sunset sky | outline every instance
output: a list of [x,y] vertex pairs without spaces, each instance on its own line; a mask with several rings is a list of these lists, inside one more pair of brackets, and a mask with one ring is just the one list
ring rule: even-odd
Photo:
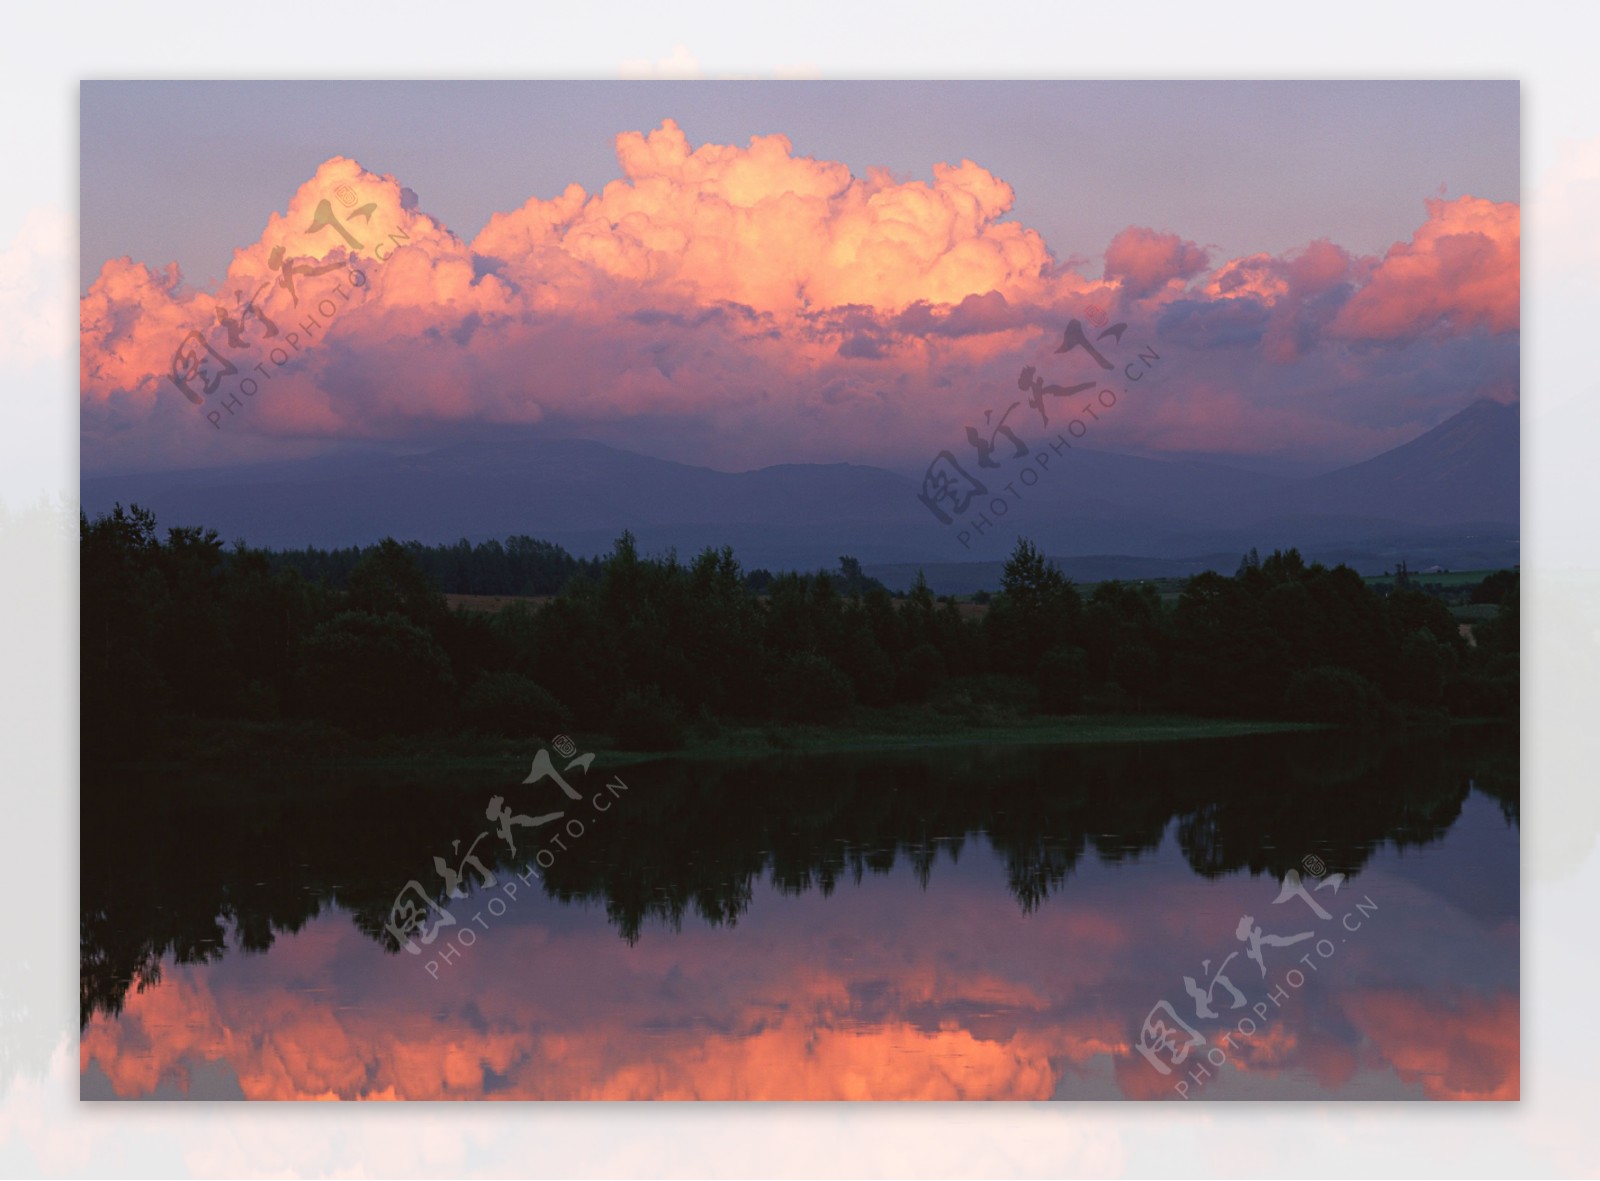
[[[1480,398],[1518,398],[1520,229],[1517,83],[639,83],[85,83],[82,98],[81,406],[84,473],[220,466],[364,445],[409,451],[513,429],[587,438],[731,471],[775,462],[851,460],[916,471],[985,414],[1014,404],[1023,366],[1063,386],[1099,376],[1081,355],[1056,354],[1065,324],[1097,307],[1129,326],[1123,344],[1161,350],[1162,386],[1122,400],[1097,429],[1097,447],[1303,471],[1360,459],[1410,438]],[[168,375],[190,331],[204,329],[220,379],[194,403]],[[260,318],[237,315],[253,294]]]

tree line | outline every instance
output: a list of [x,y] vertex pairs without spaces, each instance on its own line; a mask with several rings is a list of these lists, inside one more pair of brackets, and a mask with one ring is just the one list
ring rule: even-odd
[[[120,506],[92,521],[81,517],[83,746],[87,757],[116,758],[144,754],[166,718],[323,721],[362,737],[439,732],[548,737],[567,728],[606,734],[625,749],[666,749],[725,724],[843,724],[869,710],[931,711],[952,725],[1020,714],[1153,711],[1375,725],[1412,715],[1515,716],[1518,705],[1518,592],[1500,576],[1498,617],[1478,624],[1469,643],[1442,602],[1403,587],[1380,596],[1350,568],[1307,564],[1292,548],[1246,564],[1232,577],[1207,572],[1188,579],[1173,603],[1145,585],[1103,581],[1084,594],[1026,539],[1018,542],[985,609],[935,596],[922,578],[898,599],[847,557],[834,572],[745,573],[729,547],[687,559],[643,556],[626,532],[605,559],[585,560],[533,539],[431,548],[388,540],[360,550],[276,552],[222,543],[213,529],[172,527],[163,541],[148,510]],[[451,559],[506,573],[481,592],[552,594],[543,605],[517,603],[496,614],[449,609],[440,588]]]
[[[501,542],[493,539],[475,544],[464,539],[455,543],[427,546],[414,541],[402,545],[412,562],[440,589],[449,593],[504,596],[554,596],[574,575],[597,576],[601,561],[575,557],[558,545],[518,534]],[[329,549],[311,547],[266,552],[273,570],[294,570],[304,579],[343,590],[356,568],[377,546],[352,546]]]

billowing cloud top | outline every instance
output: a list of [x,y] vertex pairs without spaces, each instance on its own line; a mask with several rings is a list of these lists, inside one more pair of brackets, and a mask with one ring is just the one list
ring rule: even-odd
[[1423,333],[1442,323],[1458,329],[1482,328],[1497,333],[1515,331],[1520,325],[1520,211],[1517,205],[1467,198],[1449,202],[1434,198],[1427,201],[1428,219],[1410,243],[1395,244],[1370,272],[1367,282],[1342,310],[1332,326],[1337,333],[1358,338],[1393,340]]
[[532,276],[555,263],[576,262],[609,279],[702,305],[727,302],[778,316],[855,305],[893,313],[918,302],[949,304],[990,291],[1039,295],[1051,257],[1038,233],[998,220],[1014,203],[1012,188],[972,162],[934,165],[934,184],[895,181],[881,170],[856,179],[844,165],[795,156],[785,136],[754,137],[747,148],[708,144],[692,151],[682,131],[670,120],[647,136],[631,132],[618,137],[617,154],[625,176],[589,199],[576,184],[552,201],[531,200],[515,213],[496,215],[472,245],[475,253],[506,262],[518,274]]
[[534,423],[648,449],[663,439],[684,457],[726,468],[787,459],[905,461],[960,441],[962,426],[1015,399],[1019,370],[1030,364],[1049,382],[1074,377],[1054,349],[1067,322],[1103,311],[1173,352],[1172,390],[1104,428],[1102,445],[1171,450],[1357,454],[1395,443],[1477,397],[1516,397],[1520,209],[1472,197],[1429,201],[1419,230],[1379,258],[1355,256],[1324,240],[1287,254],[1225,259],[1169,230],[1128,226],[1105,247],[1103,277],[1095,281],[1060,263],[1038,233],[1009,219],[1013,189],[973,160],[933,164],[931,182],[800,156],[782,134],[694,148],[670,119],[649,133],[622,133],[615,143],[623,176],[592,195],[578,186],[494,216],[469,245],[429,215],[401,183],[339,156],[326,161],[234,259],[216,291],[189,288],[173,264],[159,269],[126,258],[109,260],[81,302],[81,392],[85,466],[194,465],[342,438],[413,439],[458,423]]

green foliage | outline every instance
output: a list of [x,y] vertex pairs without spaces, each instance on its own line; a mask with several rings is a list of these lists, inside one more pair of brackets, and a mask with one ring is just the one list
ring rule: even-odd
[[1149,696],[1158,689],[1163,665],[1157,653],[1168,648],[1166,619],[1153,588],[1109,581],[1097,584],[1084,611],[1083,642],[1088,657],[1090,675],[1097,681],[1115,681],[1137,697]]
[[1508,657],[1514,660],[1520,650],[1520,589],[1514,586],[1505,595],[1494,618],[1474,627],[1473,632],[1476,645],[1488,661]]
[[460,716],[462,722],[480,733],[511,738],[548,741],[552,736],[572,728],[572,713],[555,696],[532,679],[515,672],[489,672],[479,677],[462,698]]
[[1453,715],[1475,717],[1515,717],[1519,711],[1520,657],[1520,590],[1514,581],[1506,590],[1494,617],[1472,627],[1474,645],[1465,651],[1461,664],[1462,670],[1456,682],[1445,688],[1445,705]]
[[[1208,572],[1188,579],[1170,605],[1148,583],[1102,582],[1085,598],[1029,540],[1018,541],[988,607],[964,615],[952,597],[937,598],[921,576],[899,601],[846,556],[835,573],[745,573],[730,549],[707,549],[690,560],[645,554],[626,532],[604,560],[579,562],[531,538],[432,549],[389,539],[361,550],[283,554],[221,544],[214,531],[180,526],[161,539],[151,513],[121,506],[92,522],[81,517],[83,746],[87,759],[132,758],[152,751],[164,724],[230,718],[298,724],[323,719],[365,736],[454,727],[512,738],[584,729],[613,734],[634,749],[668,749],[683,742],[686,723],[846,723],[863,710],[918,705],[980,727],[1032,712],[1165,711],[1259,719],[1289,716],[1362,724],[1402,706],[1418,715],[1514,716],[1519,700],[1519,601],[1515,578],[1498,578],[1496,617],[1475,624],[1470,646],[1441,598],[1410,586],[1379,592],[1348,568],[1307,564],[1295,550],[1248,556],[1231,578]],[[558,594],[540,605],[517,603],[496,614],[449,610],[438,587],[451,579],[480,593],[532,576],[561,580]]]
[[364,737],[388,733],[406,734],[442,726],[449,718],[455,685],[447,658],[426,630],[396,612],[380,616],[349,610],[316,627],[304,641],[302,656],[311,714]]
[[1402,701],[1424,708],[1430,708],[1441,704],[1446,686],[1451,654],[1427,628],[1419,628],[1402,640],[1400,651],[1400,667],[1396,683]]
[[1332,666],[1320,666],[1295,673],[1290,680],[1286,695],[1285,712],[1292,719],[1354,727],[1375,724],[1384,717],[1386,703],[1376,687],[1363,677],[1347,668]]
[[1051,650],[1041,659],[1037,674],[1040,708],[1045,712],[1059,714],[1072,714],[1081,712],[1089,683],[1087,655],[1080,647],[1062,645]]
[[1440,643],[1446,646],[1453,646],[1460,642],[1458,626],[1448,607],[1438,599],[1416,590],[1397,590],[1382,601],[1394,633],[1398,637],[1408,637],[1420,628],[1429,632]]
[[168,684],[160,666],[160,653],[168,646],[173,618],[164,580],[158,567],[159,549],[153,515],[134,504],[126,512],[119,503],[112,512],[91,523],[80,514],[80,575],[83,589],[80,620],[81,730],[86,755],[113,757],[141,754],[148,744],[152,722],[168,705]]
[[835,666],[822,656],[812,653],[799,653],[789,657],[780,668],[774,682],[774,712],[782,720],[812,723],[826,723],[840,721],[854,704],[854,693],[849,679]]
[[886,589],[881,581],[865,575],[858,559],[850,556],[840,556],[837,576],[842,594],[852,597],[859,597],[875,591],[885,593]]
[[386,538],[379,545],[364,553],[350,574],[347,601],[350,609],[373,615],[398,614],[422,626],[430,626],[446,616],[446,606],[442,595],[424,572],[418,560],[419,546],[403,546],[392,538]]
[[1082,605],[1076,590],[1055,564],[1047,560],[1029,539],[1020,538],[1002,571],[1002,593],[991,602],[984,624],[992,659],[998,671],[1026,678],[1034,677],[1042,654],[1062,644],[1074,642],[1079,636]]
[[909,651],[903,659],[897,679],[897,695],[901,700],[920,703],[926,701],[948,675],[947,660],[935,644],[925,640]]
[[1446,690],[1445,705],[1453,716],[1468,718],[1515,718],[1519,709],[1519,681],[1514,672],[1493,672],[1474,668],[1465,673]]
[[[575,558],[558,545],[521,535],[507,537],[504,542],[493,540],[473,544],[464,539],[449,545],[424,546],[413,542],[404,547],[413,562],[421,569],[432,586],[444,593],[513,596],[539,596],[556,594],[573,578],[592,577],[599,567],[598,561]],[[273,569],[297,572],[303,580],[341,589],[347,586],[355,567],[379,546],[323,550],[312,548],[272,553]]]
[[1170,657],[1163,695],[1168,706],[1189,711],[1230,716],[1273,717],[1284,713],[1289,682],[1297,672],[1324,667],[1344,668],[1372,682],[1385,696],[1395,696],[1405,675],[1400,658],[1401,637],[1425,626],[1446,649],[1458,641],[1448,607],[1415,591],[1400,591],[1382,600],[1350,568],[1309,565],[1293,550],[1271,555],[1229,580],[1205,573],[1189,580],[1171,617]]
[[1154,649],[1148,644],[1135,640],[1118,648],[1113,655],[1108,671],[1108,679],[1122,687],[1130,696],[1139,709],[1158,690],[1161,673],[1159,659]]
[[1058,567],[1043,556],[1033,543],[1025,538],[1019,538],[1002,571],[1002,591],[1022,613],[1031,614],[1042,612],[1058,602],[1067,584]]
[[1516,593],[1519,586],[1519,572],[1512,570],[1501,570],[1487,575],[1472,591],[1469,602],[1497,605],[1503,603],[1509,595]]
[[988,724],[1009,716],[1026,714],[1037,711],[1040,706],[1038,689],[1035,684],[1011,676],[985,674],[948,678],[931,696],[931,705],[940,712],[973,724]]
[[667,751],[679,749],[685,744],[686,726],[681,710],[653,685],[640,689],[631,689],[625,693],[616,710],[613,726],[615,740],[621,749],[631,751]]

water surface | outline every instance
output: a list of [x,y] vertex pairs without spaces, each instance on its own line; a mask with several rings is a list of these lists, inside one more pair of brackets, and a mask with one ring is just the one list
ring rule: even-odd
[[[1385,748],[1337,734],[1297,734],[1109,747],[1009,747],[607,766],[604,754],[569,778],[585,797],[573,803],[550,782],[307,771],[295,776],[84,777],[81,1094],[86,1098],[753,1099],[1516,1099],[1519,1087],[1518,756],[1514,731],[1462,729]],[[416,879],[458,920],[410,955],[385,928],[395,897]],[[510,857],[485,809],[496,794],[519,816],[565,810],[563,821],[511,830],[520,852]],[[433,857],[452,865],[482,832],[476,848],[495,884],[466,867],[469,897],[449,899]],[[1259,965],[1237,933],[1245,915],[1264,937]],[[1200,1015],[1183,977],[1210,991],[1210,1018]]]

